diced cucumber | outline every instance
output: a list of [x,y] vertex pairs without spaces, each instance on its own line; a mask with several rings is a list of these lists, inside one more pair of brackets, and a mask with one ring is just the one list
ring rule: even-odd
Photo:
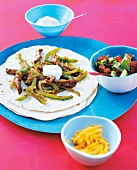
[[117,77],[117,73],[115,71],[111,71],[111,74],[109,74],[113,77]]
[[104,59],[100,61],[101,64],[106,65],[107,65],[107,59]]
[[97,67],[98,66],[98,62],[94,62],[94,66]]
[[126,69],[124,69],[121,74],[120,77],[123,77],[128,75],[128,73]]
[[131,57],[127,54],[125,54],[123,60],[127,60],[131,61]]
[[120,66],[120,64],[121,63],[117,62],[112,66],[122,72],[123,70]]
[[112,63],[116,61],[117,60],[113,57],[110,57],[109,60],[110,63]]
[[125,69],[129,71],[130,71],[130,66],[129,66],[131,59],[130,55],[129,57],[128,54],[125,54],[123,59],[122,60],[120,64],[121,69],[125,70],[123,69]]

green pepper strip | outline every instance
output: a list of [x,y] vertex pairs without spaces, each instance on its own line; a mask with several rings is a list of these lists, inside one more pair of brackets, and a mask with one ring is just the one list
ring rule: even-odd
[[13,89],[11,88],[16,88],[16,86],[14,80],[12,80],[10,84],[10,88]]
[[[20,97],[15,100],[17,101],[22,101],[28,97],[29,93],[27,92],[22,96],[20,96]],[[32,82],[32,85],[29,87],[33,89],[36,88],[36,84],[37,80],[35,77]]]
[[66,64],[65,62],[66,65],[71,67],[73,69],[77,68],[75,67],[76,66],[72,64],[67,62]]
[[76,73],[80,71],[80,68],[77,68],[71,71],[64,72],[64,74],[70,75],[74,73]]
[[34,68],[39,67],[37,66],[41,65],[41,60],[39,61],[35,64],[34,62],[33,64]]
[[76,69],[76,67],[70,63],[67,63],[67,62],[62,65],[64,66],[61,66],[62,70],[66,72],[72,70]]
[[85,77],[86,79],[86,77],[88,73],[87,71],[84,72],[79,75],[81,76],[79,76],[74,79],[78,82],[82,81]]
[[58,59],[61,61],[71,63],[75,63],[79,60],[73,59],[69,59],[69,58],[65,56],[65,57],[58,56]]
[[40,94],[35,93],[31,87],[27,87],[29,88],[26,88],[26,92],[30,93],[28,94],[31,95],[37,99],[40,103],[45,105],[46,103],[46,99]]
[[42,95],[35,93],[34,89],[35,90],[36,89],[36,85],[37,81],[36,77],[35,77],[32,82],[31,86],[25,90],[31,94],[29,95],[31,95],[37,99],[40,103],[45,104],[46,104],[46,100]]
[[[53,94],[54,90],[44,90],[44,92]],[[63,89],[59,88],[59,92],[61,92],[65,90],[66,89]]]
[[53,94],[51,94],[37,90],[36,93],[43,95],[45,97],[56,100],[62,100],[62,101],[71,99],[74,97],[72,95],[66,96],[57,96]]
[[71,88],[64,88],[68,91],[76,94],[79,96],[80,96],[80,92],[77,91]]
[[75,79],[73,77],[68,75],[64,73],[63,72],[62,76],[67,79]]
[[28,94],[26,92],[25,94],[17,98],[16,101],[22,101],[28,97]]
[[55,49],[50,51],[46,54],[45,61],[47,61],[48,62],[50,57],[52,57],[62,48],[55,48]]
[[31,73],[34,77],[41,76],[43,75],[35,70],[30,70],[29,73]]
[[53,92],[53,90],[47,90],[44,92],[52,94]]
[[32,88],[36,88],[36,85],[37,81],[36,77],[35,77],[32,82],[31,86]]
[[61,67],[63,71],[67,72],[68,71],[69,71],[67,68],[63,67]]
[[23,59],[22,58],[20,52],[18,55],[18,59],[20,60],[19,65],[20,63],[21,67],[17,72],[18,73],[22,73],[27,72],[29,68],[29,64]]
[[50,85],[56,90],[57,90],[58,93],[60,91],[58,86],[54,83],[49,83],[49,85]]

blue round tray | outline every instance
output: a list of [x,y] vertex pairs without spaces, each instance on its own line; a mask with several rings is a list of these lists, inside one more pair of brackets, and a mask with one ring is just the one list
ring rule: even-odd
[[[71,118],[75,116],[84,115],[93,115],[102,116],[110,119],[113,120],[117,118],[123,114],[133,105],[136,100],[137,88],[134,90],[130,92],[122,94],[116,94],[109,92],[103,88],[104,87],[99,86],[97,95],[91,104],[80,112],[73,115],[62,118],[59,118],[55,120],[47,121],[42,121],[31,118],[27,118],[22,116],[20,116],[9,110],[7,108],[0,104],[0,114],[7,119],[16,124],[23,127],[33,130],[42,132],[55,133],[60,133],[63,125]],[[91,39],[78,37],[62,36],[58,36],[60,37],[46,38],[32,40],[20,43],[12,46],[6,49],[0,53],[0,65],[4,63],[8,57],[23,48],[24,48],[35,45],[52,45],[69,49],[78,53],[90,59],[91,55],[98,50],[107,46],[109,46],[108,45],[102,42]]]

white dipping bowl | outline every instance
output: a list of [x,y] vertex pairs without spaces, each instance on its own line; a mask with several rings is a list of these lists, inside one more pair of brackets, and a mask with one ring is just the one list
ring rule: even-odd
[[[76,161],[83,165],[88,166],[95,166],[103,163],[109,159],[116,151],[121,141],[121,134],[119,129],[116,124],[112,121],[106,118],[101,117],[97,116],[78,116],[69,120],[63,127],[61,131],[61,139],[66,149],[71,157]],[[76,131],[84,128],[87,126],[93,125],[91,124],[102,125],[103,125],[103,135],[102,135],[108,142],[110,146],[110,150],[106,153],[101,155],[94,155],[88,154],[78,150],[73,147],[73,144],[70,139],[71,139],[76,132]],[[69,141],[70,143],[66,142]]]
[[[96,76],[95,77],[100,85],[109,91],[115,93],[123,93],[128,92],[136,88],[137,86],[137,73],[134,73],[134,74],[123,77],[112,77],[104,76],[100,75]],[[120,45],[116,45],[118,46],[109,46],[102,49],[94,53],[91,57],[90,61],[91,67],[94,73],[95,72],[96,72],[94,65],[94,62],[97,61],[98,57],[102,56],[103,55],[109,55],[109,57],[114,57],[118,55],[124,56],[125,52],[127,54],[133,54],[135,55],[135,59],[133,60],[137,60],[137,49],[132,47]]]

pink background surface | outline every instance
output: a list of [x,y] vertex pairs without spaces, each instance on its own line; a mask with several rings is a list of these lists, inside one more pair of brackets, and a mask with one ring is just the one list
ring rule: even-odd
[[[56,3],[66,5],[75,11],[75,16],[86,12],[87,15],[78,19],[74,20],[62,35],[86,37],[98,40],[106,43],[110,45],[122,44],[137,47],[137,0],[71,0],[51,0],[27,1],[21,0],[17,1],[13,0],[0,0],[0,51],[12,45],[19,43],[23,41],[41,38],[42,36],[35,32],[26,22],[24,18],[25,12],[30,8],[36,5],[40,5],[46,3]],[[64,170],[83,170],[92,169],[103,170],[101,169],[110,170],[129,170],[127,169],[135,170],[137,166],[137,101],[132,108],[123,115],[114,121],[120,128],[122,135],[122,141],[116,153],[105,163],[99,166],[93,167],[92,168],[83,166],[73,160],[66,151],[60,139],[60,134],[52,134],[36,132],[18,126],[12,123],[1,116],[0,117],[0,170],[57,170],[55,169]]]

